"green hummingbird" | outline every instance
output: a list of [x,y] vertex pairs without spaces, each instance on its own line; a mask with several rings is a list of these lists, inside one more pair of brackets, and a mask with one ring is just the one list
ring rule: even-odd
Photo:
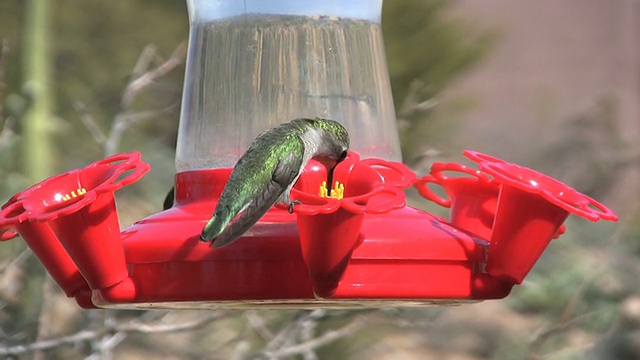
[[201,241],[212,241],[211,246],[217,248],[227,246],[235,241],[252,226],[278,201],[289,207],[289,212],[293,212],[294,203],[290,198],[290,192],[309,160],[313,158],[324,164],[328,170],[329,184],[331,184],[333,169],[340,162],[346,158],[349,147],[349,135],[346,129],[337,121],[325,119],[307,119],[301,118],[282,124],[259,135],[252,143],[235,165],[223,190],[211,218],[205,226],[200,237]]

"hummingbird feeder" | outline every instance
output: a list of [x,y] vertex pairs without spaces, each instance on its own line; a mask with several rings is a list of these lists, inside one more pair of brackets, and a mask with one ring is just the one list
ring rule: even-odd
[[[84,308],[275,308],[362,307],[446,304],[504,298],[514,285],[521,283],[552,238],[562,235],[565,218],[571,213],[592,220],[617,220],[617,216],[600,203],[541,173],[476,152],[466,151],[465,156],[477,163],[478,169],[455,163],[434,163],[430,173],[420,178],[402,163],[380,25],[382,0],[293,2],[274,0],[221,1],[189,0],[190,36],[177,150],[174,206],[120,230],[113,192],[138,180],[150,169],[137,153],[119,154],[44,181],[10,198],[0,211],[0,237],[6,241],[20,234],[64,292]],[[290,194],[297,203],[292,213],[275,205],[234,244],[216,250],[198,239],[237,160],[259,132],[298,117],[338,119],[351,133],[351,152],[333,171],[334,184],[326,184],[327,168],[311,159]],[[404,190],[413,186],[424,197],[451,209],[448,220],[406,205]],[[439,197],[430,188],[433,184],[442,187],[448,198]]]

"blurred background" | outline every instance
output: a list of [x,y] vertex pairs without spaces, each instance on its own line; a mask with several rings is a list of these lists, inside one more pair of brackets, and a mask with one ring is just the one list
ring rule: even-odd
[[[432,161],[463,161],[462,149],[473,149],[530,167],[557,178],[613,208],[620,216],[620,222],[594,224],[570,216],[565,236],[552,242],[527,278],[507,299],[453,307],[348,311],[228,311],[186,312],[82,310],[59,290],[20,239],[0,244],[0,357],[68,359],[209,358],[473,359],[640,359],[640,224],[638,210],[640,183],[640,2],[635,0],[484,0],[395,0],[384,3],[383,30],[405,162],[420,174],[427,173]],[[116,152],[139,151],[153,169],[141,181],[116,193],[122,226],[158,211],[172,182],[188,24],[185,0],[128,1],[84,0],[1,0],[0,11],[0,201],[49,176],[82,166]],[[413,205],[445,215],[444,211],[409,194]]]

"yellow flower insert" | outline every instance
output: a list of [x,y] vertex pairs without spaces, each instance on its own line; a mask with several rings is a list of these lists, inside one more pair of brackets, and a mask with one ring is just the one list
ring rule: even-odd
[[321,197],[328,198],[332,198],[340,200],[344,197],[344,184],[342,184],[338,181],[336,181],[332,189],[327,189],[327,185],[326,181],[323,181],[319,189],[319,194],[317,194]]
[[73,190],[69,193],[62,196],[61,200],[64,201],[68,201],[72,199],[72,198],[76,198],[80,196],[85,195],[87,191],[85,188],[80,188],[75,191]]

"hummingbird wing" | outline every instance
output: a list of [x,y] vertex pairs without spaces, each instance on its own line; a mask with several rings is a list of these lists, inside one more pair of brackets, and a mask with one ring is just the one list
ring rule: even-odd
[[234,242],[248,230],[275,204],[278,199],[289,186],[298,177],[302,163],[302,156],[294,151],[288,153],[286,157],[279,162],[276,167],[271,178],[266,185],[239,214],[212,242],[211,247],[218,248],[226,246]]

